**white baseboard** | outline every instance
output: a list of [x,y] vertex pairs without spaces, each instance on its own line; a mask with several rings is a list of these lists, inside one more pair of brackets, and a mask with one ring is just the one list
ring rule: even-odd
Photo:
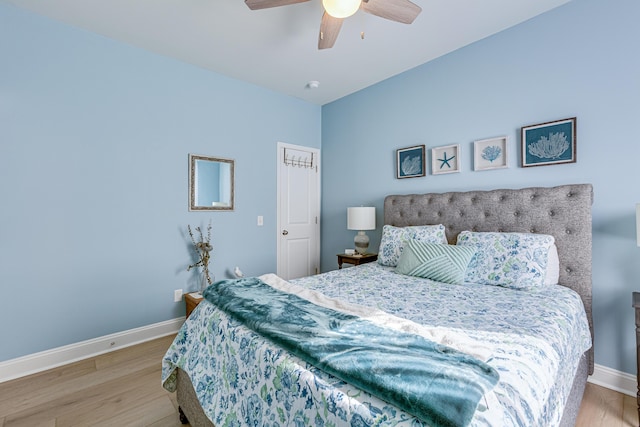
[[186,318],[183,317],[96,338],[24,356],[6,361],[0,362],[0,383],[29,375],[74,362],[165,336],[177,333]]
[[601,365],[595,364],[594,369],[594,373],[588,378],[588,382],[608,388],[630,396],[636,397],[638,389],[637,381],[636,377],[630,374],[612,369]]

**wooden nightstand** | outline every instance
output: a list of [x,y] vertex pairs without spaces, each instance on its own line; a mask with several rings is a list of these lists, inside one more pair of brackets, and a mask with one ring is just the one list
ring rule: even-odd
[[188,318],[191,313],[195,308],[203,299],[203,298],[200,292],[195,292],[191,293],[188,293],[184,294],[184,297],[186,305],[186,318]]
[[371,253],[373,254],[357,255],[337,254],[338,260],[339,269],[343,269],[342,268],[343,263],[353,264],[354,265],[358,265],[362,264],[376,261],[379,256],[375,253]]

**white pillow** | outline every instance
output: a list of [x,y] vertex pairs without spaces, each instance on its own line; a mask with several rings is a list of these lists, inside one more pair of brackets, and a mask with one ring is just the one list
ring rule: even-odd
[[[517,289],[523,289],[544,286],[546,282],[550,249],[555,243],[553,236],[540,234],[518,233],[478,232],[463,231],[458,236],[457,245],[474,245],[477,249],[477,253],[469,264],[465,276],[465,282],[502,286]],[[548,280],[553,280],[553,276]]]
[[403,249],[404,243],[409,240],[417,240],[426,243],[432,243],[447,244],[445,229],[445,225],[440,224],[436,225],[397,227],[389,225],[384,225],[382,235],[378,256],[378,264],[386,266],[396,266]]
[[559,258],[557,250],[557,247],[554,243],[549,249],[548,255],[547,268],[544,283],[546,285],[554,285],[559,283],[559,277],[560,271]]

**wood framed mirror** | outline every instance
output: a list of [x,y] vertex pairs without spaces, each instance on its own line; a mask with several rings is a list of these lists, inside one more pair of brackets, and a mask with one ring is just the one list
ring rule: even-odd
[[234,209],[234,160],[222,158],[189,154],[189,211],[229,211]]

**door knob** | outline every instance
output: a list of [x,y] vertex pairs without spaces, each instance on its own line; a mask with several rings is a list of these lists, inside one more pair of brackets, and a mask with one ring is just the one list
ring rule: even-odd
[[284,236],[288,235],[288,231],[287,230],[283,230],[282,233],[282,235],[286,235]]

